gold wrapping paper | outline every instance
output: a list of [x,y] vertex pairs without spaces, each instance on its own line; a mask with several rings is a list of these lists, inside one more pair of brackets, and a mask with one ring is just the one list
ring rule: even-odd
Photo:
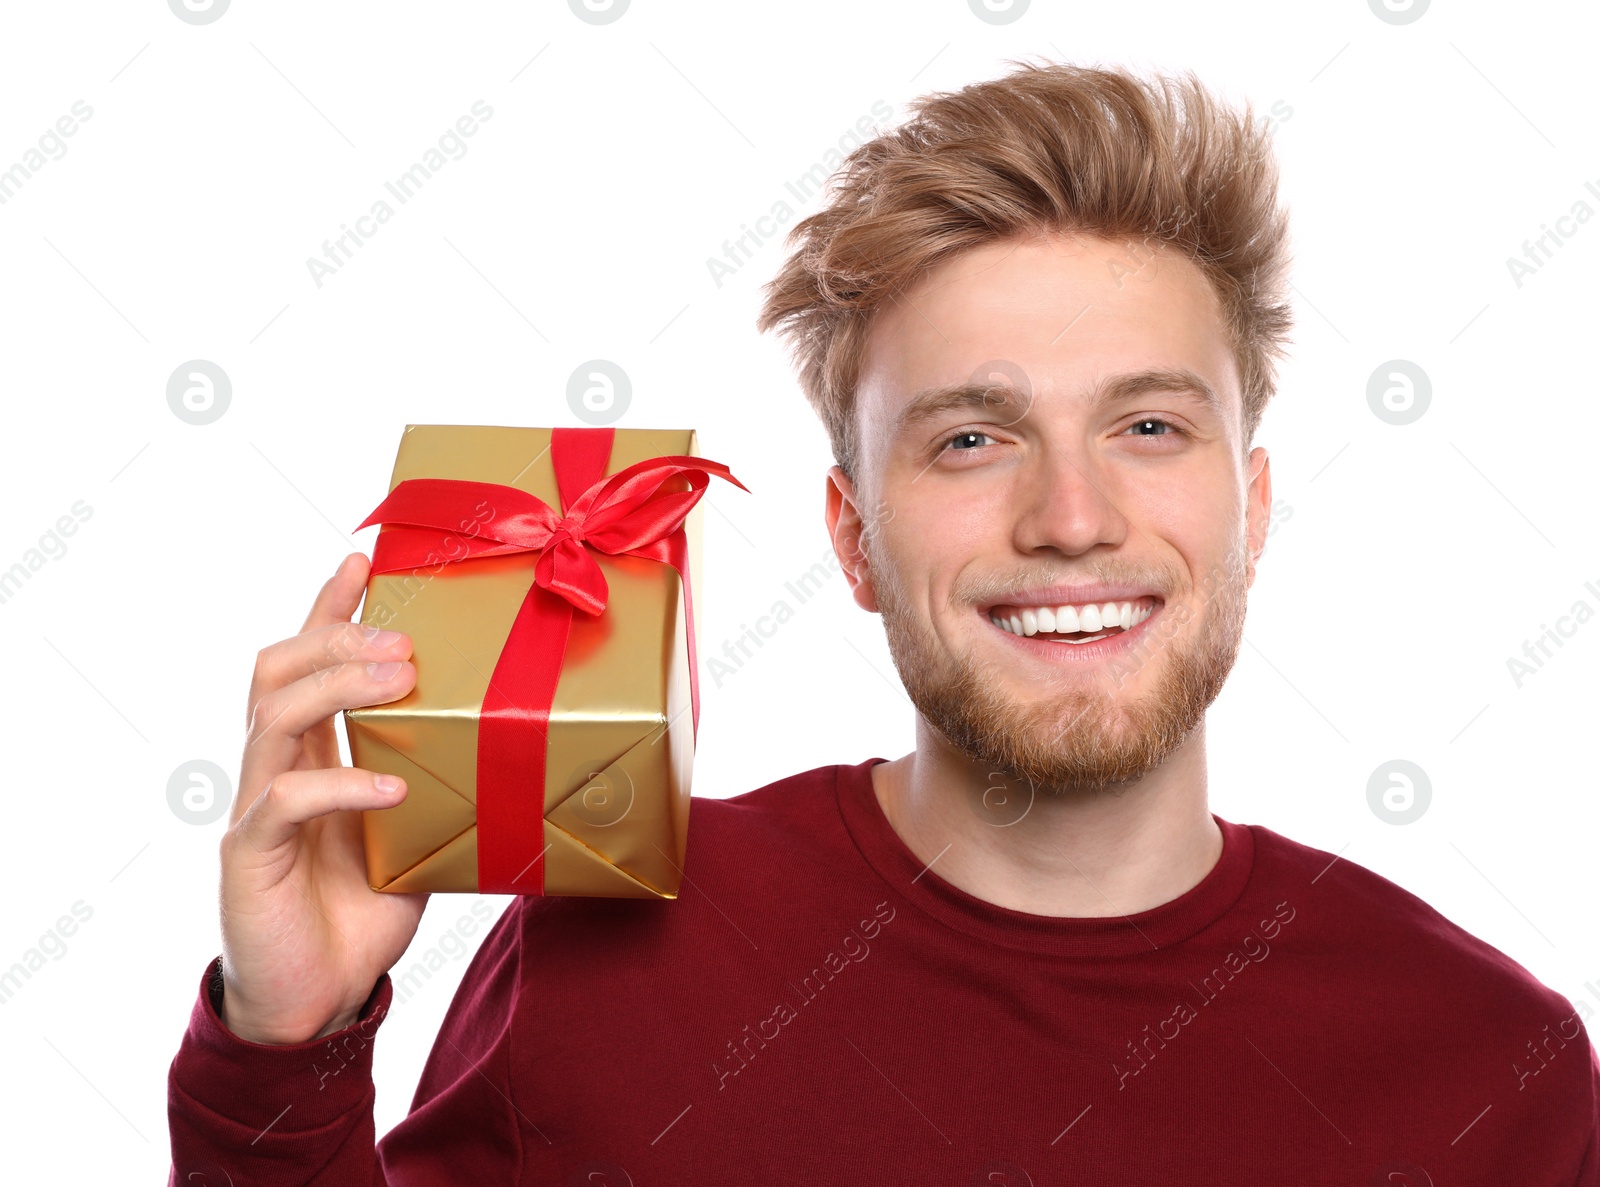
[[[678,575],[669,564],[591,551],[608,582],[608,606],[598,618],[576,610],[551,711],[544,785],[545,894],[675,899],[686,845],[693,746],[686,626]],[[533,577],[535,553],[446,564],[438,570],[376,574],[369,579],[359,621],[410,635],[418,681],[405,698],[344,712],[353,765],[407,780],[405,800],[391,808],[362,812],[369,885],[376,891],[477,891],[476,778],[478,715],[490,677]],[[389,486],[414,477],[465,479],[520,487],[562,512],[546,428],[445,425],[407,425]],[[606,474],[661,455],[699,455],[694,430],[616,429]],[[692,589],[700,590],[701,510],[698,503],[685,521]]]

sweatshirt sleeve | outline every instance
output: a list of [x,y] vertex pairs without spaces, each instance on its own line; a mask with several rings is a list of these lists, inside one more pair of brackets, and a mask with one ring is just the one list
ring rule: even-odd
[[375,1142],[372,1054],[374,1038],[393,1003],[394,985],[388,972],[381,977],[354,1024],[320,1039],[298,1044],[262,1045],[241,1038],[224,1027],[216,1011],[221,987],[213,980],[218,961],[208,962],[190,1020],[168,1074],[168,1114],[172,1161],[169,1187],[217,1187],[247,1183],[264,1187],[421,1187],[467,1180],[454,1177],[470,1167],[472,1182],[514,1182],[522,1151],[509,1080],[508,1040],[520,971],[520,898],[505,909],[469,963],[431,1051],[409,1113],[381,1142]]
[[270,1187],[300,1187],[307,1184],[371,1185],[383,1183],[376,1175],[371,1067],[372,1041],[392,1002],[392,982],[385,972],[353,1024],[324,1038],[297,1044],[271,1045],[244,1040],[226,1028],[217,1013],[222,989],[217,976],[219,957],[206,965],[188,1025],[168,1073],[168,1116],[172,1163],[169,1187],[218,1187],[243,1181]]
[[1573,1187],[1600,1187],[1600,1052],[1591,1044],[1589,1048],[1591,1092],[1586,1120],[1588,1125],[1586,1152]]

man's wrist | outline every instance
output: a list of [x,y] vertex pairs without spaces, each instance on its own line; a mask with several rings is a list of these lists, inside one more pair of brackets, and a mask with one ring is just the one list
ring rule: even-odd
[[213,981],[212,998],[218,1020],[226,1030],[240,1039],[262,1045],[289,1046],[318,1040],[354,1025],[359,1019],[359,1010],[338,1016],[311,1035],[303,1036],[286,1035],[259,1025],[252,1021],[247,1013],[240,1010],[235,1002],[230,1010],[230,1001],[222,983]]

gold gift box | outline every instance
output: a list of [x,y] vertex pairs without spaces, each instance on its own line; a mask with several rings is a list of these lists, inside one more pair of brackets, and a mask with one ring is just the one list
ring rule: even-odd
[[[686,625],[678,573],[668,564],[631,556],[610,556],[591,549],[610,590],[606,608],[598,617],[576,610],[550,714],[543,787],[544,894],[669,899],[677,897],[687,835],[693,744]],[[361,624],[402,631],[412,638],[416,686],[400,700],[344,712],[353,765],[406,779],[408,793],[396,807],[362,812],[369,886],[381,892],[477,891],[476,773],[479,713],[489,681],[534,575],[534,552],[445,564],[435,571],[381,573],[370,577],[361,610]],[[563,512],[549,450],[550,428],[408,424],[399,448],[389,489],[410,478],[460,479],[516,486]],[[695,430],[615,429],[606,475],[662,455],[698,455]],[[697,503],[684,522],[692,590],[700,589],[701,513]]]

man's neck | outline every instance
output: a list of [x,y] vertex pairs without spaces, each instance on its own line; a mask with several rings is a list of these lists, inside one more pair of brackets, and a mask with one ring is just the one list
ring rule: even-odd
[[1124,788],[1038,794],[1024,812],[1015,811],[998,821],[981,807],[986,774],[920,721],[917,751],[871,768],[876,799],[893,829],[912,852],[944,880],[984,901],[1026,913],[1063,917],[1106,917],[1136,914],[1175,899],[1204,879],[1222,853],[1223,838],[1207,806],[1203,723],[1160,767]]

